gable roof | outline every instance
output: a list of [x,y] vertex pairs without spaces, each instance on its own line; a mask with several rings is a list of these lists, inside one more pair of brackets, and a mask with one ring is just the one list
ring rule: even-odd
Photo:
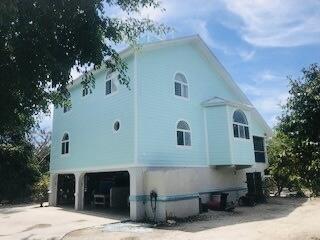
[[[257,110],[253,106],[249,99],[247,97],[242,91],[232,78],[228,72],[220,62],[208,46],[199,35],[194,35],[190,36],[178,38],[147,43],[146,43],[137,48],[132,46],[125,49],[119,52],[119,53],[122,58],[126,58],[139,51],[147,50],[157,48],[177,45],[185,43],[191,43],[196,45],[201,52],[211,64],[215,70],[227,84],[239,97],[244,103],[243,105],[250,106],[252,110],[254,116],[262,125],[266,130],[268,135],[272,135],[272,131],[271,129]],[[73,86],[78,85],[81,81],[82,75],[73,81]],[[93,74],[96,74],[104,69],[102,68],[93,71]],[[210,99],[213,101],[218,101],[218,97],[214,97],[217,99]],[[228,101],[229,105],[232,101]],[[226,102],[228,100],[222,99]],[[233,103],[234,104],[240,104],[238,103]]]
[[214,97],[202,102],[201,105],[204,107],[221,106],[227,105],[230,106],[243,108],[249,110],[253,109],[255,108],[251,105],[245,104],[238,102],[227,100],[223,98],[219,97]]
[[[161,41],[149,43],[142,45],[142,50],[145,49],[156,48],[164,46],[179,44],[186,43],[192,43],[199,47],[201,52],[211,64],[215,70],[234,92],[234,93],[238,95],[240,99],[244,102],[243,106],[251,107],[254,116],[261,124],[265,128],[268,135],[272,136],[272,131],[271,129],[264,119],[260,114],[253,106],[253,105],[247,97],[242,91],[232,78],[228,71],[224,67],[211,50],[208,46],[199,35],[190,36],[179,38]],[[226,103],[235,105],[239,105],[239,103],[232,102],[224,99],[222,100]],[[219,101],[218,97],[216,97],[211,101]],[[221,102],[221,97],[220,100]]]

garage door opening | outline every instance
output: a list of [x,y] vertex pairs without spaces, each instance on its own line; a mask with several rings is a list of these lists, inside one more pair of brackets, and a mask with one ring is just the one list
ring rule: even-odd
[[57,205],[60,206],[67,206],[74,207],[75,201],[75,194],[74,196],[75,190],[75,178],[74,174],[59,174],[58,177]]
[[92,210],[106,212],[119,213],[128,215],[130,208],[129,203],[130,187],[130,183],[129,172],[125,171],[120,171],[118,172],[110,172],[88,173],[85,175],[84,192],[84,206],[86,210]]

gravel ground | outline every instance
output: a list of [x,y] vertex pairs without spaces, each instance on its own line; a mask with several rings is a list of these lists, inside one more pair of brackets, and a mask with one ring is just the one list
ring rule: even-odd
[[102,239],[117,240],[148,240],[152,239],[175,240],[185,240],[189,239],[202,240],[208,239],[231,240],[248,240],[252,239],[267,240],[320,240],[320,198],[311,200],[307,199],[281,198],[271,198],[268,203],[258,205],[254,207],[239,207],[233,212],[222,212],[210,211],[195,217],[186,219],[170,226],[163,226],[153,227],[152,225],[132,223],[110,224],[98,226],[91,228],[82,229],[71,232],[62,239],[66,240],[98,240]]

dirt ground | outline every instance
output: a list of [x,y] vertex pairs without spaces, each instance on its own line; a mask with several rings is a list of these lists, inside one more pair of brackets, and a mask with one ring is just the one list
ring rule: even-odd
[[228,240],[248,240],[252,239],[267,240],[273,239],[274,240],[320,240],[320,199],[295,199],[273,198],[266,204],[261,204],[254,207],[239,207],[233,212],[220,212],[210,211],[197,217],[198,221],[178,223],[174,226],[151,228],[143,225],[129,228],[117,227],[111,228],[110,224],[104,226],[79,230],[67,234],[63,239],[66,240],[83,239],[92,240],[108,239],[117,240],[146,240],[155,239],[186,240],[190,239],[199,240],[211,239]]
[[295,199],[273,198],[266,204],[261,204],[254,207],[238,207],[233,213],[209,211],[208,213],[202,214],[188,222],[179,222],[175,225],[171,226],[165,226],[153,228],[148,225],[133,223],[118,223],[126,217],[113,213],[103,214],[81,211],[83,212],[76,212],[70,209],[65,209],[54,207],[41,208],[37,205],[29,205],[0,208],[0,240],[50,240],[56,240],[60,239],[69,240],[82,240],[86,239],[95,240],[103,239],[116,240],[137,240],[156,239],[185,240],[190,239],[203,240],[207,239],[232,240],[252,239],[267,240],[320,240],[320,198],[312,200],[304,199]]

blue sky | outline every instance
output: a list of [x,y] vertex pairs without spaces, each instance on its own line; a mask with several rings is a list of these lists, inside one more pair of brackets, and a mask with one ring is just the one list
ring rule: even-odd
[[[185,36],[193,34],[199,34],[226,68],[240,87],[269,124],[272,127],[276,122],[276,117],[280,112],[279,104],[284,103],[288,95],[288,83],[287,76],[296,77],[300,75],[300,70],[312,63],[320,62],[320,0],[314,0],[240,0],[162,0],[160,6],[166,10],[156,9],[143,9],[137,17],[148,17],[158,22],[164,23],[174,29],[173,33],[168,35],[168,38]],[[119,17],[127,16],[118,9],[112,9],[112,15]],[[46,118],[41,125],[50,127],[50,118]]]
[[163,23],[174,28],[174,36],[176,37],[193,34],[198,34],[202,37],[248,97],[269,124],[273,127],[280,112],[279,103],[285,103],[288,91],[288,83],[287,76],[296,77],[300,75],[300,70],[312,63],[320,62],[320,0],[254,0],[183,0],[164,0],[161,5],[167,10],[163,12],[158,10],[146,9],[142,11],[142,15]]

